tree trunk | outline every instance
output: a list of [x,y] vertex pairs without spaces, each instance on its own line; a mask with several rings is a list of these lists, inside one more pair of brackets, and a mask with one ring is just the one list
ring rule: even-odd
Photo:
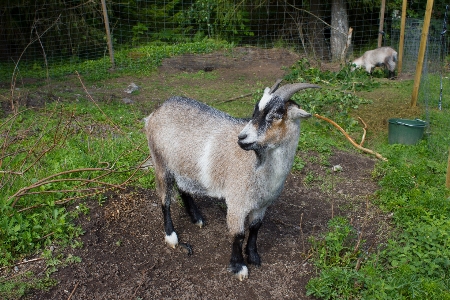
[[309,43],[312,54],[316,59],[323,60],[329,60],[329,52],[326,44],[325,31],[326,26],[322,20],[324,20],[326,11],[325,9],[326,5],[322,0],[310,0],[310,13],[313,14],[309,16],[309,21],[307,27]]
[[332,18],[331,23],[331,39],[330,39],[332,59],[334,61],[340,61],[345,59],[345,57],[341,57],[344,52],[346,48],[348,30],[349,30],[347,9],[346,0],[332,0],[332,10],[331,14]]

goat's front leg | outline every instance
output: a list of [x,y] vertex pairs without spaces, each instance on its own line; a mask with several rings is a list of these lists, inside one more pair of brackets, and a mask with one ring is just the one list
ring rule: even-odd
[[245,251],[247,255],[247,260],[249,264],[252,264],[258,267],[261,265],[261,260],[259,255],[257,251],[257,238],[259,230],[262,224],[262,222],[266,209],[267,208],[262,208],[251,212],[249,216],[249,223],[250,221],[249,230],[249,235]]
[[227,214],[227,222],[230,232],[232,236],[232,248],[230,262],[228,269],[241,281],[248,277],[248,269],[245,263],[242,251],[243,243],[245,236],[244,226],[246,214],[238,209],[234,210],[232,209],[232,205],[229,204]]
[[248,269],[246,265],[245,266],[244,258],[242,252],[243,240],[244,242],[245,234],[241,233],[236,235],[233,238],[232,246],[232,250],[229,268],[230,271],[233,272],[240,281],[247,278],[248,276]]
[[249,227],[249,235],[246,247],[247,260],[249,264],[252,264],[258,267],[261,265],[261,260],[259,255],[257,252],[257,244],[256,244],[258,232],[262,224],[262,220],[255,220]]

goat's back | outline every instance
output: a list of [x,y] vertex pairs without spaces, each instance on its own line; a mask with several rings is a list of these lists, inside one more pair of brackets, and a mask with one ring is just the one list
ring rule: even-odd
[[172,175],[176,178],[178,185],[185,185],[185,190],[198,194],[206,194],[210,196],[223,197],[221,193],[222,188],[230,178],[234,178],[245,166],[234,163],[251,161],[247,156],[254,156],[253,152],[245,151],[239,147],[237,142],[239,133],[246,124],[246,120],[234,118],[227,114],[204,104],[188,98],[180,97],[172,97],[150,115],[146,120],[145,130],[147,135],[154,165],[157,172],[164,168],[169,172],[176,172]]

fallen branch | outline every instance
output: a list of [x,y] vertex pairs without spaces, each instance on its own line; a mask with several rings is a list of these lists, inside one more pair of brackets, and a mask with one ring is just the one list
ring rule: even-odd
[[[17,266],[30,263],[32,262],[39,261],[45,259],[42,257],[38,257],[40,258],[29,259],[31,260],[25,260],[21,262],[16,263],[14,266]],[[10,267],[11,266],[5,266],[0,268],[0,271],[6,269]]]
[[10,207],[14,207],[20,197],[24,195],[28,191],[34,188],[50,183],[54,182],[71,181],[80,181],[92,183],[97,183],[103,185],[107,185],[116,187],[120,187],[120,185],[115,185],[104,182],[98,182],[94,180],[80,178],[68,179],[70,178],[50,180],[51,178],[62,175],[76,172],[91,171],[108,171],[104,168],[84,168],[82,169],[78,169],[65,171],[54,174],[51,175],[34,183],[29,186],[22,188],[13,195],[8,198],[9,202],[12,198],[16,198]]
[[2,283],[8,280],[10,280],[16,277],[24,275],[24,274],[30,270],[33,266],[28,268],[23,271],[13,275],[11,277],[7,278],[2,278],[0,279],[0,283]]
[[358,117],[358,119],[362,122],[364,126],[363,131],[364,131],[363,133],[363,137],[362,135],[361,141],[359,145],[362,146],[363,146],[365,140],[367,125],[362,119],[363,118]]
[[79,282],[77,282],[74,288],[69,296],[67,300],[70,300],[73,295],[79,284]]
[[337,128],[338,128],[350,142],[353,146],[362,151],[373,155],[380,159],[384,161],[387,161],[387,159],[385,158],[380,154],[374,151],[363,147],[355,142],[344,129],[338,125],[338,124],[331,120],[325,117],[321,116],[317,114],[314,114],[315,117],[323,120],[328,122]]

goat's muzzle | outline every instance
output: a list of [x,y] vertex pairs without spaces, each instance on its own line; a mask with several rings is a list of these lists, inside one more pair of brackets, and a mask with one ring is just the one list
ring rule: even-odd
[[238,136],[238,144],[242,149],[247,151],[252,150],[256,150],[257,146],[256,142],[251,142],[249,143],[244,141],[247,139],[248,135],[245,133],[240,133]]

